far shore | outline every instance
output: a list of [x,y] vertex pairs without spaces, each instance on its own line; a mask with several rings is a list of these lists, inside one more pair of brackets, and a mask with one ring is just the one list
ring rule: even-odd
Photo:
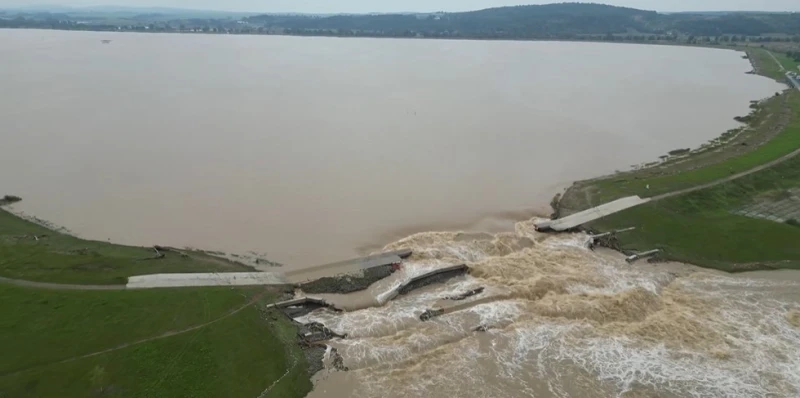
[[[73,32],[90,32],[108,34],[116,34],[121,33],[151,35],[165,34],[174,35],[190,35],[219,36],[223,37],[230,36],[290,37],[303,38],[361,39],[392,40],[428,40],[451,41],[478,41],[501,42],[553,42],[576,43],[644,45],[663,46],[686,47],[710,49],[729,50],[740,52],[746,52],[747,48],[759,48],[744,42],[732,42],[724,44],[694,43],[665,40],[605,40],[593,38],[582,39],[568,38],[510,38],[470,37],[424,37],[378,36],[365,35],[345,36],[318,34],[312,35],[281,33],[255,33],[249,32],[233,33],[175,31],[151,31],[129,30],[91,30],[47,28],[6,28],[0,30],[27,30]],[[113,39],[109,44],[113,44]]]

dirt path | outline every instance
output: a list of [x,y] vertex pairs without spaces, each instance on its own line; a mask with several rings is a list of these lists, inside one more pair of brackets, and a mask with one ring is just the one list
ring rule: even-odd
[[88,285],[66,284],[61,284],[41,282],[22,280],[0,277],[0,283],[9,284],[18,286],[54,290],[84,290],[88,291],[109,290],[122,290],[126,289],[126,285]]
[[782,157],[758,166],[743,172],[732,175],[722,179],[716,180],[712,182],[684,189],[656,196],[651,198],[651,201],[656,201],[708,188],[738,179],[774,166],[800,155],[800,149],[798,149]]
[[779,67],[780,69],[780,71],[785,72],[785,68],[784,67],[774,55],[771,51],[767,50],[766,51]]
[[234,309],[222,316],[213,320],[204,323],[179,330],[171,331],[166,332],[160,335],[127,343],[111,348],[58,361],[47,364],[39,365],[20,370],[13,372],[0,375],[0,377],[12,376],[18,374],[42,367],[65,363],[101,355],[123,349],[133,346],[161,339],[183,334],[197,330],[213,324],[228,318],[238,313],[254,304],[266,294],[266,289],[254,296],[243,305]]

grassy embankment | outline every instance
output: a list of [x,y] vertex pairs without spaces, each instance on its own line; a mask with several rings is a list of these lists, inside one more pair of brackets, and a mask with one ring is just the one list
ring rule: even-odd
[[166,254],[164,258],[155,259],[155,253],[152,248],[146,248],[117,245],[105,242],[82,240],[69,235],[58,233],[0,210],[0,276],[9,278],[58,283],[97,284],[126,284],[128,276],[167,272],[216,272],[253,271],[249,268],[235,263],[211,257],[199,252],[187,252],[188,258],[172,252]]
[[800,71],[798,68],[799,64],[794,60],[785,54],[773,52],[773,54],[779,62],[787,71],[791,71],[796,72]]
[[[736,48],[747,52],[749,56],[753,57],[754,64],[757,66],[759,74],[779,81],[783,81],[785,77],[785,73],[775,61],[767,50],[754,47],[736,47]],[[785,55],[778,52],[771,52],[786,70],[793,70],[792,68],[793,60]]]
[[[733,214],[745,206],[787,194],[787,190],[800,187],[800,157],[795,157],[780,164],[713,187],[668,198],[622,212],[588,226],[600,230],[609,230],[631,226],[639,227],[636,232],[619,235],[623,250],[662,249],[666,258],[729,271],[781,268],[800,268],[800,227],[792,225]],[[778,159],[800,148],[800,93],[795,89],[761,104],[761,111],[754,114],[751,127],[733,144],[720,146],[721,150],[702,151],[685,157],[666,161],[662,165],[575,184],[561,201],[571,212],[629,195],[651,197],[716,181]],[[764,50],[757,52],[759,59],[754,59],[762,74],[775,74],[780,69]],[[768,134],[776,125],[782,129],[764,144],[747,146],[742,144]],[[775,117],[781,112],[788,112],[785,118]],[[727,157],[724,153],[732,151],[737,156]],[[781,100],[785,100],[785,109],[781,110]],[[745,153],[738,153],[743,147],[748,148]]]
[[656,248],[663,249],[666,258],[729,271],[781,268],[800,269],[800,227],[772,221],[742,216],[733,213],[749,204],[779,195],[788,189],[800,187],[800,157],[795,157],[774,167],[710,188],[654,202],[616,214],[589,226],[601,230],[611,230],[631,226],[639,228],[634,232],[623,234],[619,236],[624,249],[640,251]]
[[[0,397],[179,397],[257,397],[276,381],[281,380],[269,391],[269,397],[303,397],[311,388],[302,351],[293,343],[295,329],[286,319],[264,311],[263,306],[276,298],[276,291],[259,288],[229,288],[87,291],[46,290],[0,283],[0,369]],[[0,262],[3,276],[62,282],[112,283],[127,275],[150,272],[181,272],[214,269],[223,265],[207,260],[182,257],[171,253],[161,260],[137,261],[153,254],[152,250],[86,241],[52,232],[0,210]],[[49,235],[38,240],[24,235]]]
[[624,196],[637,195],[644,197],[651,197],[715,181],[748,170],[786,155],[800,147],[800,92],[794,90],[787,92],[780,97],[768,99],[762,106],[761,111],[754,114],[753,126],[729,144],[724,145],[722,149],[713,147],[688,156],[669,160],[660,165],[644,169],[627,172],[595,180],[579,183],[571,189],[585,193],[583,195],[565,198],[564,205],[569,208],[582,209],[601,204]]

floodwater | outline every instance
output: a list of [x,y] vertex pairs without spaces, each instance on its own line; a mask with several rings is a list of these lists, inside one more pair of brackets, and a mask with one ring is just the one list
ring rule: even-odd
[[[448,41],[87,33],[39,31],[0,31],[0,187],[25,199],[15,208],[68,227],[83,237],[131,243],[200,247],[235,252],[258,251],[295,269],[351,257],[375,249],[414,249],[403,269],[363,293],[325,297],[348,309],[344,314],[318,310],[301,320],[321,322],[349,338],[330,342],[349,372],[322,371],[311,397],[790,397],[800,395],[800,278],[795,271],[731,276],[679,264],[627,265],[617,253],[588,251],[583,234],[548,236],[533,232],[531,216],[545,213],[551,196],[570,182],[653,160],[672,149],[696,146],[737,125],[731,118],[748,113],[749,100],[767,97],[783,87],[767,79],[744,74],[751,66],[736,52],[709,49],[577,43]],[[400,283],[440,266],[470,264],[471,274],[388,301],[389,293]],[[429,308],[442,308],[445,314],[423,323],[418,315]],[[460,302],[445,299],[479,287],[485,291]],[[444,230],[487,231],[483,233],[431,232]]]
[[132,244],[186,246],[240,253],[254,251],[295,268],[349,259],[412,233],[433,230],[511,230],[514,222],[548,212],[551,196],[572,182],[653,160],[671,150],[701,144],[738,124],[731,118],[749,113],[749,101],[772,95],[782,87],[766,78],[744,74],[752,67],[738,52],[692,48],[581,43],[355,39],[151,34],[2,30],[0,34],[0,190],[24,198],[16,208],[66,227],[82,237]]
[[[682,264],[627,264],[618,252],[588,250],[586,235],[543,235],[534,231],[532,220],[517,223],[515,232],[482,235],[447,232],[423,232],[390,244],[386,249],[411,248],[416,253],[390,279],[393,283],[378,282],[365,292],[344,296],[326,296],[327,300],[350,309],[343,313],[319,310],[297,320],[320,322],[348,338],[327,342],[341,355],[348,372],[338,372],[330,366],[315,376],[316,386],[308,398],[371,397],[575,397],[672,398],[695,397],[800,397],[800,271],[782,271],[729,275]],[[469,263],[471,274],[388,301],[384,300],[393,286],[446,264]],[[424,323],[418,315],[432,308],[445,309],[444,314]],[[486,290],[461,302],[446,299],[482,287]],[[355,302],[367,304],[358,309],[352,307]],[[371,293],[372,303],[362,297]]]

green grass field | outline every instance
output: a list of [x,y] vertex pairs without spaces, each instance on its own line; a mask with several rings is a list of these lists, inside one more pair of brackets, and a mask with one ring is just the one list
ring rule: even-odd
[[[752,58],[754,62],[758,67],[761,74],[779,81],[783,81],[785,78],[785,74],[775,62],[769,54],[767,50],[755,47],[740,47],[740,49],[747,52]],[[774,53],[777,58],[780,54],[778,53]]]
[[179,330],[216,319],[233,309],[243,305],[256,290],[251,288],[234,290],[229,288],[120,291],[57,291],[13,286],[0,284],[0,341],[0,375],[115,347],[122,344],[159,335],[168,331]]
[[[275,382],[267,397],[304,397],[311,388],[305,358],[296,342],[296,329],[285,317],[264,311],[265,304],[276,299],[279,290],[264,288],[203,288],[136,290],[53,290],[10,285],[0,282],[0,398],[35,397],[257,397]],[[154,254],[152,250],[83,240],[53,232],[0,210],[0,268],[2,276],[56,282],[81,283],[122,283],[128,275],[153,272],[188,272],[204,270],[237,270],[234,266],[192,253],[188,258],[169,254],[162,260],[138,261]]]
[[[162,259],[154,260],[154,251],[150,248],[146,248],[117,245],[105,242],[83,240],[71,236],[51,231],[0,209],[0,276],[17,279],[47,282],[79,284],[126,284],[128,276],[156,273],[170,272],[181,273],[185,272],[252,271],[247,267],[210,257],[200,253],[192,252],[189,259],[174,253],[169,253]],[[33,236],[44,236],[37,241]]]
[[[750,45],[752,46],[740,46],[736,48],[746,52],[752,57],[754,62],[758,67],[762,75],[769,77],[782,82],[785,81],[785,71],[797,71],[798,63],[781,51],[773,49],[766,49]],[[775,59],[770,56],[769,51],[773,54]],[[780,66],[774,60],[777,59]],[[782,65],[784,70],[780,70]]]
[[756,269],[789,268],[800,269],[800,227],[782,223],[738,215],[733,212],[769,194],[800,187],[800,157],[796,157],[779,165],[712,188],[678,196],[624,211],[594,223],[591,227],[601,230],[609,230],[632,226],[637,226],[636,232],[619,235],[624,249],[634,250],[663,249],[667,258],[728,271],[740,271]]
[[783,67],[788,71],[793,71],[798,72],[798,63],[788,56],[782,53],[778,52],[773,52],[773,53]]
[[106,354],[70,362],[40,367],[30,371],[0,378],[0,397],[57,397],[61,398],[102,396],[107,397],[258,397],[276,381],[281,380],[264,396],[292,398],[306,396],[311,387],[302,353],[292,342],[294,329],[285,318],[277,317],[273,320],[267,318],[255,307],[250,307],[240,313],[199,330],[142,344]]

